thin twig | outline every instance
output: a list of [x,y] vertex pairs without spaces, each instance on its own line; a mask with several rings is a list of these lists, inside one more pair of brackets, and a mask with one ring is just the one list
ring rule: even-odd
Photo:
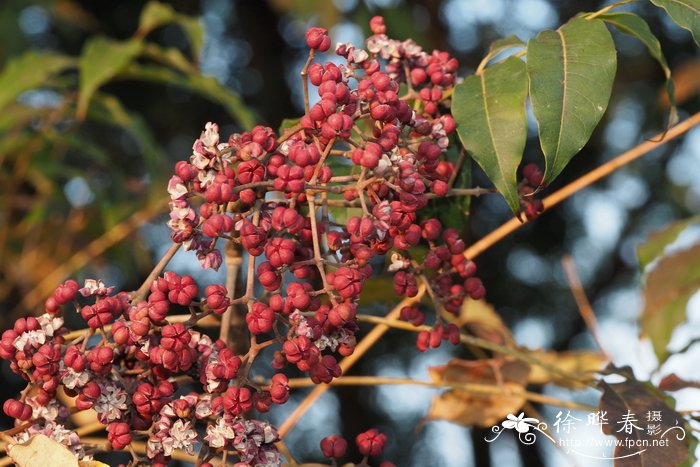
[[145,222],[162,212],[167,205],[167,199],[163,198],[141,210],[137,211],[126,219],[120,222],[91,242],[84,248],[77,252],[66,261],[48,274],[28,293],[24,297],[21,303],[23,309],[34,309],[45,296],[49,294],[60,280],[70,275],[110,248],[124,239]]
[[173,243],[166,252],[142,284],[137,291],[132,294],[131,298],[134,303],[145,299],[145,297],[153,281],[160,275],[172,258],[177,252],[182,245],[179,243]]
[[[556,374],[568,380],[575,381],[585,385],[590,385],[590,382],[580,375],[571,373],[537,358],[526,352],[499,344],[480,338],[464,334],[460,334],[460,340],[462,343],[512,357],[532,365],[538,366],[548,371],[549,373]],[[358,321],[368,323],[385,325],[394,328],[414,332],[429,331],[433,328],[427,325],[415,326],[407,322],[399,320],[361,314],[357,316]]]
[[600,337],[599,329],[596,317],[591,305],[586,295],[579,276],[577,273],[575,264],[572,257],[567,255],[562,258],[561,262],[567,277],[568,283],[578,307],[579,312],[587,327],[598,347],[605,356],[607,360],[610,360],[609,354],[607,353]]
[[[343,376],[332,381],[329,386],[365,386],[388,385],[415,385],[438,388],[449,388],[462,390],[474,394],[488,396],[521,396],[530,401],[538,403],[583,410],[596,411],[594,407],[573,402],[563,400],[541,394],[493,384],[467,383],[444,381],[439,382],[419,380],[408,378],[402,378],[367,376]],[[302,388],[316,386],[310,378],[289,379],[288,387],[293,388]]]
[[243,317],[238,314],[239,306],[234,303],[239,274],[242,263],[242,256],[241,245],[229,240],[225,250],[225,259],[227,275],[226,282],[226,287],[229,300],[232,302],[222,316],[220,334],[219,338],[224,342],[229,344],[229,337],[232,327],[239,328],[246,325]]

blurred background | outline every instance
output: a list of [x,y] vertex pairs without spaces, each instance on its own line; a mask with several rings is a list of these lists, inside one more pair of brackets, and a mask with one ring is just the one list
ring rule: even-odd
[[[0,85],[0,330],[6,329],[17,317],[41,311],[42,300],[64,279],[98,277],[122,290],[135,290],[170,242],[165,224],[166,184],[175,161],[188,158],[191,146],[207,121],[219,122],[224,136],[259,123],[278,128],[284,118],[297,118],[303,111],[299,73],[307,54],[303,35],[308,26],[327,26],[334,41],[362,44],[372,15],[384,15],[392,38],[413,38],[427,50],[443,49],[459,58],[462,77],[473,72],[493,40],[513,34],[526,41],[542,29],[555,28],[580,11],[595,11],[609,2],[526,0],[283,0],[249,1],[234,0],[170,1],[172,19],[151,28],[138,27],[145,1],[97,2],[72,0],[0,1],[0,68],[17,71]],[[601,324],[602,339],[617,365],[631,365],[639,378],[658,378],[652,346],[639,338],[637,319],[642,305],[635,247],[653,229],[700,212],[700,128],[631,164],[560,205],[482,254],[477,260],[488,298],[522,345],[562,350],[594,347],[574,303],[559,260],[571,254]],[[341,387],[326,393],[286,439],[297,459],[322,461],[318,443],[323,436],[339,432],[351,439],[359,432],[375,426],[389,435],[386,458],[401,466],[595,465],[540,443],[530,448],[505,435],[492,445],[482,441],[488,431],[423,420],[435,389],[394,386],[376,388]],[[662,95],[664,74],[639,41],[613,31],[620,57],[612,100],[604,120],[587,145],[545,195],[662,130],[668,113]],[[643,16],[657,35],[676,80],[681,119],[699,109],[700,57],[689,33],[670,22],[663,12],[645,1],[624,7]],[[154,44],[125,72],[105,78],[82,119],[76,102],[77,76],[73,62],[97,35],[120,41],[132,37]],[[427,379],[427,367],[444,363],[454,352],[444,347],[421,355],[415,348],[415,335],[390,331],[350,373]],[[472,201],[470,213],[458,221],[469,244],[510,218],[510,211],[500,196],[488,196]],[[700,335],[700,307],[690,305],[689,320],[674,337],[677,348]],[[545,386],[545,393],[596,405],[597,391],[571,393]],[[200,274],[195,255],[178,253],[170,269]],[[543,163],[533,120],[524,161]],[[368,312],[384,313],[397,298],[375,294],[365,306]],[[3,400],[19,391],[21,382],[2,366]],[[273,421],[281,422],[305,393],[299,391],[291,401],[270,414]],[[202,274],[201,284],[224,281],[224,270]],[[667,362],[680,376],[692,377],[681,358]],[[489,182],[474,165],[472,185],[485,186]],[[692,408],[693,395],[680,393],[680,408]],[[557,410],[541,409],[550,424]],[[696,347],[685,355],[696,362],[700,353]]]

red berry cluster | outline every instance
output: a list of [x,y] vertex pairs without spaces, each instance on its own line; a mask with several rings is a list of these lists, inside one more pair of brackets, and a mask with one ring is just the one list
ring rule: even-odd
[[523,168],[523,179],[518,186],[518,190],[523,211],[527,219],[531,221],[537,218],[544,210],[544,204],[541,200],[533,196],[542,185],[544,175],[536,164],[530,163]]
[[[387,441],[386,435],[375,429],[371,429],[359,434],[358,434],[355,440],[358,450],[364,458],[362,462],[356,465],[366,465],[368,457],[376,457],[381,455],[386,445]],[[323,455],[336,461],[346,455],[348,444],[346,440],[338,435],[332,435],[322,439],[320,445]],[[379,467],[394,467],[394,463],[387,461],[382,461]]]
[[[383,18],[373,17],[365,49],[339,43],[335,52],[346,60],[341,66],[330,61],[311,63],[315,53],[330,50],[328,31],[313,27],[306,35],[311,57],[302,74],[316,89],[319,99],[296,124],[280,134],[262,125],[222,141],[217,124],[207,122],[188,161],[179,161],[169,184],[171,239],[196,253],[203,267],[218,269],[224,260],[216,244],[220,238],[248,254],[246,291],[233,294],[220,284],[208,285],[202,292],[193,277],[167,272],[154,280],[145,294],[116,293],[99,281],[87,281],[83,287],[71,280],[61,284],[47,301],[44,316],[19,320],[0,340],[0,357],[10,360],[12,369],[36,388],[34,395],[4,402],[4,412],[18,420],[36,420],[35,430],[46,430],[71,440],[75,453],[81,452],[76,436],[64,436],[66,411],[55,399],[59,388],[75,398],[78,410],[94,409],[114,449],[125,449],[133,439],[145,439],[149,464],[166,465],[176,448],[193,454],[195,444],[201,443],[200,459],[207,462],[223,451],[235,451],[242,465],[277,465],[282,460],[274,445],[278,433],[268,423],[244,415],[252,411],[265,412],[289,399],[288,378],[280,371],[266,383],[249,378],[252,365],[262,346],[278,345],[271,362],[276,371],[291,365],[320,385],[342,375],[338,358],[353,353],[356,343],[358,299],[380,256],[388,256],[395,294],[413,298],[426,289],[438,306],[456,314],[466,296],[479,300],[485,292],[473,262],[464,257],[465,244],[455,229],[444,229],[439,221],[419,215],[430,199],[451,195],[456,167],[444,154],[456,125],[450,113],[450,96],[456,79],[457,61],[444,52],[427,53],[411,40],[399,41],[386,36]],[[251,351],[238,355],[229,344],[194,329],[199,320],[210,314],[220,315],[236,307],[244,307]],[[436,348],[443,340],[459,343],[458,328],[438,318],[431,330],[418,333],[418,349]],[[373,429],[356,437],[363,456],[378,456],[387,438]],[[62,317],[73,308],[86,320],[90,333],[67,339]],[[343,456],[347,442],[331,437],[322,442],[323,452],[334,458]],[[179,393],[173,381],[188,377],[201,386],[200,392]],[[417,307],[405,307],[400,317],[418,326],[426,319]],[[335,208],[359,207],[362,212],[340,223]],[[187,307],[192,315],[172,317],[174,307]],[[408,251],[421,244],[428,253],[416,258]]]

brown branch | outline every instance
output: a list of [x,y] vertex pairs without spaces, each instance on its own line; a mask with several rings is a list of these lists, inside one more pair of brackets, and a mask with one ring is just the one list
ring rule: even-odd
[[162,199],[136,212],[126,219],[111,228],[72,256],[66,261],[47,275],[28,293],[24,297],[20,306],[25,309],[34,309],[44,297],[48,295],[62,279],[70,275],[113,246],[123,240],[145,222],[162,212],[167,205],[167,199]]
[[567,277],[568,283],[578,307],[579,312],[587,327],[598,347],[605,356],[607,360],[610,360],[608,353],[607,353],[600,337],[598,323],[592,307],[586,295],[575,265],[572,257],[567,255],[562,258],[561,262]]
[[[437,388],[448,388],[457,389],[479,395],[514,396],[521,396],[530,401],[538,403],[589,411],[596,411],[594,407],[564,400],[537,393],[492,384],[466,383],[443,381],[439,382],[418,380],[410,378],[378,377],[373,376],[343,376],[332,381],[328,386],[367,386],[390,385],[414,385]],[[310,378],[297,378],[289,380],[288,387],[293,388],[301,388],[317,386]]]
[[160,260],[139,288],[139,289],[132,294],[131,298],[133,303],[144,300],[152,283],[162,272],[173,257],[181,247],[181,243],[173,243]]
[[220,332],[219,338],[228,345],[232,344],[237,353],[245,353],[246,349],[238,348],[238,343],[246,340],[241,338],[246,335],[245,326],[245,308],[234,302],[239,279],[239,274],[242,264],[242,249],[241,245],[232,241],[228,241],[225,252],[225,259],[227,275],[226,280],[226,287],[229,300],[232,302],[222,316]]

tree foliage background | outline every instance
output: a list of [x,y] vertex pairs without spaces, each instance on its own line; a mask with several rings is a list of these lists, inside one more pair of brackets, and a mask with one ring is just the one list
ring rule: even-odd
[[[0,68],[34,50],[35,72],[23,71],[0,88],[0,328],[5,329],[16,317],[30,313],[57,282],[67,276],[101,277],[127,291],[137,288],[168,241],[164,224],[165,185],[174,162],[188,156],[192,142],[206,121],[219,121],[224,135],[258,122],[276,128],[286,119],[303,113],[298,72],[305,58],[304,31],[310,24],[329,28],[335,41],[362,41],[370,16],[384,14],[391,34],[400,38],[412,37],[426,48],[450,50],[461,61],[460,77],[474,70],[493,40],[514,33],[526,40],[543,28],[554,28],[579,12],[600,9],[605,1],[459,0],[250,1],[220,0],[166,2],[177,15],[149,30],[139,30],[139,16],[146,2],[93,2],[72,0],[4,1],[0,6]],[[564,349],[592,347],[559,263],[562,255],[572,254],[601,323],[601,334],[617,364],[631,364],[638,377],[649,377],[656,364],[650,343],[638,341],[637,319],[641,309],[640,276],[635,247],[653,229],[700,212],[700,132],[696,128],[681,143],[669,145],[582,192],[487,251],[477,261],[489,300],[523,345]],[[490,446],[483,442],[484,430],[462,428],[442,422],[419,423],[434,391],[401,388],[340,388],[326,395],[291,434],[288,444],[296,446],[300,455],[317,456],[317,440],[335,430],[350,436],[371,426],[380,426],[391,439],[386,457],[400,465],[480,465],[495,464],[554,465],[544,459],[551,454],[508,440]],[[552,191],[665,127],[667,104],[663,94],[664,73],[639,42],[615,32],[620,52],[612,103],[593,138],[548,190]],[[84,116],[76,94],[78,84],[75,67],[57,60],[54,71],[46,72],[46,53],[60,54],[78,62],[98,36],[121,40],[133,37],[153,46],[139,51],[135,66],[103,80]],[[692,37],[646,1],[627,7],[645,18],[658,37],[674,75],[681,116],[697,111],[700,63]],[[413,350],[412,337],[391,332],[351,371],[358,374],[425,375],[425,367],[446,361],[448,350],[419,355]],[[481,237],[512,216],[502,197],[476,198],[460,223],[468,241]],[[378,287],[364,303],[369,310],[384,310],[392,299]],[[689,325],[680,330],[677,344],[699,337],[696,306]],[[19,382],[3,367],[3,400],[19,390]],[[525,161],[542,162],[535,133],[528,138]],[[489,185],[486,178],[474,164],[474,185]],[[575,399],[594,404],[594,394],[576,393]],[[23,93],[21,86],[35,79],[40,88]],[[681,375],[689,367],[674,359],[672,368]],[[176,265],[184,270],[193,266],[184,257]],[[186,16],[199,17],[199,21],[187,22]],[[327,433],[317,427],[336,427]]]

